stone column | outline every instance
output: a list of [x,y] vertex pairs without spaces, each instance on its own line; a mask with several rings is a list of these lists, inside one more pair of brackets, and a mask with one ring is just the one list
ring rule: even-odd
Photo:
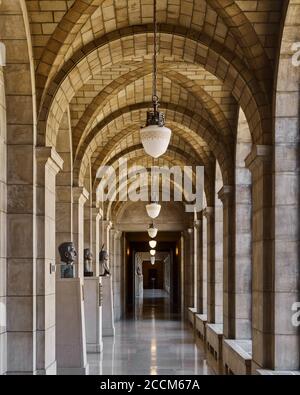
[[202,249],[201,251],[202,246],[200,242],[200,232],[202,235],[202,227],[201,229],[202,224],[200,220],[198,220],[194,222],[194,239],[193,243],[194,247],[194,302],[193,306],[196,310],[197,313],[200,312],[200,304],[202,288],[200,283],[201,273],[200,273],[202,265]]
[[207,299],[208,287],[207,283],[208,279],[207,277],[208,275],[208,257],[207,252],[208,248],[207,235],[207,219],[204,214],[204,209],[202,212],[202,235],[200,234],[201,241],[202,245],[202,272],[201,270],[202,277],[200,280],[202,284],[202,303],[199,304],[202,305],[202,314],[206,314],[207,316],[207,309],[208,303]]
[[203,220],[203,210],[199,214],[199,220],[195,222],[196,228],[196,232],[195,249],[197,249],[197,257],[196,264],[197,272],[197,291],[196,304],[197,312],[201,314],[206,314],[206,306],[207,302],[206,297],[206,289],[207,273],[206,275],[207,268],[206,266],[207,264],[204,259],[204,236],[203,231],[204,233]]
[[6,183],[7,179],[7,161],[6,142],[7,138],[6,133],[6,105],[5,94],[4,77],[5,55],[5,48],[4,44],[0,42],[0,227],[1,231],[0,240],[0,278],[2,279],[0,282],[0,375],[5,374],[7,367],[7,357],[6,353],[7,347],[6,320],[6,282],[7,272],[6,267],[7,263],[6,258],[6,241],[5,237],[6,233],[6,223],[7,201],[7,187]]
[[73,239],[78,256],[77,257],[77,265],[75,273],[77,277],[83,278],[84,274],[84,205],[87,200],[89,195],[86,189],[82,187],[74,187],[73,190]]
[[121,286],[122,288],[121,277],[121,268],[122,270],[121,261],[121,242],[122,232],[118,231],[115,231],[114,236],[114,272],[113,279],[114,301],[114,306],[115,320],[119,320],[121,318],[122,308],[122,291]]
[[184,244],[185,250],[184,257],[185,255],[184,270],[184,278],[185,300],[185,310],[187,314],[187,308],[194,307],[194,244],[194,229],[189,227],[184,233]]
[[84,248],[88,248],[92,251],[92,247],[93,239],[92,241],[93,232],[92,225],[93,227],[92,208],[90,204],[90,200],[88,199],[85,204],[84,207]]
[[94,276],[99,276],[99,253],[102,246],[100,246],[101,241],[100,238],[101,237],[100,230],[100,225],[101,215],[99,209],[99,208],[92,207],[92,242],[93,264],[93,270]]
[[101,239],[102,237],[102,243],[101,247],[104,243],[104,248],[109,254],[110,248],[110,230],[112,227],[112,223],[111,221],[103,220],[101,224],[102,226]]
[[36,191],[37,201],[37,213],[36,217],[37,231],[37,250],[36,273],[36,295],[37,329],[36,333],[37,339],[37,350],[36,361],[38,374],[56,374],[55,337],[55,264],[56,254],[55,231],[55,203],[56,175],[62,169],[63,161],[57,153],[54,148],[42,147],[36,149],[37,168],[36,177],[37,183]]
[[207,207],[204,211],[204,215],[207,220],[207,319],[210,324],[215,322],[215,263],[215,245],[214,247],[215,234],[214,227],[215,229],[214,212],[214,207]]
[[273,317],[274,313],[274,300],[273,287],[274,275],[272,261],[272,247],[273,243],[272,236],[272,150],[270,146],[255,146],[246,160],[246,164],[252,174],[253,219],[252,230],[252,238],[253,242],[252,251],[253,260],[252,265],[252,329],[253,351],[253,371],[261,367],[272,369],[274,366],[274,339],[273,337],[274,325]]
[[102,277],[103,295],[103,302],[102,317],[103,315],[102,324],[102,332],[103,336],[114,336],[115,332],[114,319],[113,289],[113,282],[112,284],[114,274],[113,267],[113,248],[111,238],[111,234],[112,222],[105,220],[102,223],[102,240],[106,250],[109,254],[109,258],[108,265],[111,272],[111,276],[106,277]]
[[226,338],[235,338],[235,323],[236,325],[235,302],[236,297],[235,288],[235,232],[235,212],[234,189],[232,186],[225,186],[219,191],[218,196],[223,204],[223,333]]

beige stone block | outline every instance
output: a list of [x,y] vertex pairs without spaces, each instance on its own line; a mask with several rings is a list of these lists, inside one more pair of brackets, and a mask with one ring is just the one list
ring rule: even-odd
[[23,146],[15,145],[17,146],[8,145],[8,164],[9,162],[7,177],[7,184],[32,184],[33,178],[33,148],[30,146]]
[[35,322],[34,317],[34,302],[32,296],[24,296],[20,297],[16,296],[9,296],[7,299],[7,312],[8,310],[7,319],[7,331],[18,332],[16,331],[25,332],[29,332],[33,330]]
[[33,189],[32,185],[8,185],[7,190],[7,211],[11,214],[26,214],[33,213],[34,200],[33,193]]
[[26,295],[30,296],[33,292],[33,288],[34,276],[33,271],[34,265],[32,259],[19,258],[21,259],[8,259],[7,266],[7,291],[8,295],[13,296],[22,296]]
[[275,123],[275,138],[276,143],[283,143],[285,144],[292,143],[296,144],[298,140],[299,136],[299,120],[297,117],[293,117],[289,118],[286,116],[282,118],[276,118]]
[[0,298],[6,296],[6,259],[4,258],[0,258]]
[[275,340],[275,369],[280,370],[299,370],[300,357],[299,356],[299,335],[295,334],[296,335],[276,335]]
[[[29,125],[33,124],[33,119],[32,96],[28,95],[29,96],[18,96],[14,95],[16,96],[11,96],[9,101],[7,101],[7,121],[9,125]],[[7,130],[8,136],[9,139],[9,130]]]
[[33,219],[32,215],[7,214],[7,256],[10,258],[33,258],[33,249],[34,247],[32,243],[33,237]]
[[34,372],[35,350],[34,346],[35,336],[33,332],[11,332],[7,334],[8,347],[7,362],[7,368],[8,372],[14,373],[15,372],[32,374]]
[[276,228],[276,236],[280,239],[284,239],[292,241],[298,239],[300,229],[299,218],[299,208],[296,206],[277,206],[275,209],[275,215],[277,219]]
[[30,66],[29,64],[8,64],[5,69],[6,81],[6,91],[11,95],[23,95],[30,94],[32,89],[31,81]]
[[22,145],[20,144],[28,145],[33,144],[34,139],[34,135],[33,126],[29,124],[30,125],[25,125],[13,124],[11,125],[7,125],[7,140],[8,144],[17,144]]

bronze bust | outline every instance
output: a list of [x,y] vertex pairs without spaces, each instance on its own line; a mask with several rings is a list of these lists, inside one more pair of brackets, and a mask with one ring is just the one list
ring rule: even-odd
[[77,258],[77,253],[73,242],[65,242],[67,243],[62,243],[58,248],[61,260],[61,278],[74,278],[74,266],[73,266],[76,256]]
[[106,277],[111,275],[110,271],[108,267],[108,262],[109,256],[107,252],[107,251],[104,250],[104,244],[99,254],[100,275],[100,277]]
[[92,257],[93,257],[92,253],[89,248],[85,249],[84,250],[84,276],[87,277],[93,277],[92,264]]

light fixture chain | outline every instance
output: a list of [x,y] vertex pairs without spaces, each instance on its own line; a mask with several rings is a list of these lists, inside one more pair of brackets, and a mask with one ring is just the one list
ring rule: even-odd
[[157,112],[158,97],[157,94],[157,62],[158,42],[157,36],[158,34],[157,13],[157,0],[154,0],[154,10],[153,14],[154,22],[154,46],[153,67],[153,97],[154,111]]

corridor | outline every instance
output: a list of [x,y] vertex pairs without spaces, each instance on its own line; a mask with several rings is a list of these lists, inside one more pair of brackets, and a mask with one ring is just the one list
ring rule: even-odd
[[148,375],[257,375],[300,374],[300,165],[300,0],[0,0],[0,375]]
[[193,333],[184,322],[180,321],[177,315],[169,313],[169,300],[165,292],[161,290],[146,290],[144,296],[142,314],[135,317],[122,320],[116,324],[116,333],[115,338],[108,337],[103,339],[104,349],[102,354],[89,354],[88,359],[90,370],[90,375],[206,375],[213,374],[212,370],[207,366],[204,349],[194,343]]

